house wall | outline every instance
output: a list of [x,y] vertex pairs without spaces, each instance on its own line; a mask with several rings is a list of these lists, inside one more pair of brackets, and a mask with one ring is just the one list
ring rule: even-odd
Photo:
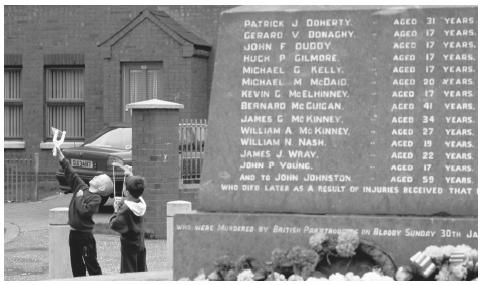
[[143,23],[141,27],[114,46],[112,61],[106,61],[98,45],[126,25],[144,9],[163,10],[186,28],[200,36],[213,46],[215,40],[220,12],[232,6],[201,6],[4,6],[4,54],[18,54],[22,56],[21,91],[23,99],[23,139],[26,147],[19,150],[5,149],[4,157],[30,155],[36,152],[40,153],[41,177],[47,180],[54,180],[53,172],[58,168],[57,163],[51,156],[51,149],[41,149],[40,143],[44,141],[44,56],[55,54],[80,54],[84,55],[85,73],[85,137],[93,135],[105,125],[121,119],[121,110],[120,61],[130,61],[160,59],[164,62],[167,81],[165,99],[185,104],[186,108],[182,111],[181,116],[194,118],[207,117],[208,96],[213,67],[213,56],[207,59],[195,58],[180,58],[180,46],[149,23]]

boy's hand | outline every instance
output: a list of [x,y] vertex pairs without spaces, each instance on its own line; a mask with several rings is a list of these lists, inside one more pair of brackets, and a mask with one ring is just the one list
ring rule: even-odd
[[125,165],[123,166],[124,174],[128,176],[132,176],[133,175],[132,170],[132,166],[128,165]]
[[81,190],[79,190],[76,195],[76,197],[82,197],[83,195],[83,191]]
[[114,212],[117,213],[122,205],[124,204],[124,202],[122,198],[118,199],[117,198],[119,197],[116,197],[114,201],[113,208],[114,206]]
[[[52,150],[53,156],[57,156],[57,151],[60,146],[64,141],[66,133],[66,131],[62,131],[53,127],[51,127],[52,132],[53,134],[52,141],[54,145],[54,147]],[[58,135],[61,134],[61,138],[59,140]]]
[[55,147],[57,150],[57,156],[59,161],[63,160],[64,157],[65,159],[65,157],[62,152],[59,146],[55,146]]

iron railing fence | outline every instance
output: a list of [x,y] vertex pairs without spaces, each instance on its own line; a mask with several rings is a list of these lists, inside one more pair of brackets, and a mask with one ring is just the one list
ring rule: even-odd
[[39,153],[35,153],[32,155],[26,155],[18,157],[8,158],[4,158],[4,201],[9,202],[36,201],[38,198],[38,180],[39,158]]

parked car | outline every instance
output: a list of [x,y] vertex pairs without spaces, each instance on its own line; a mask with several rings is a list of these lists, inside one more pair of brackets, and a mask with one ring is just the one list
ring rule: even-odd
[[[65,156],[69,161],[72,166],[82,179],[87,183],[94,177],[101,174],[108,174],[112,179],[115,175],[115,186],[116,196],[121,195],[123,183],[123,170],[118,167],[113,167],[111,163],[115,162],[132,165],[132,153],[131,149],[132,137],[132,130],[129,124],[113,124],[103,129],[98,133],[92,137],[88,138],[81,146],[62,150]],[[59,183],[60,189],[65,193],[69,193],[72,191],[65,178],[61,168],[56,173],[56,178]],[[102,202],[102,205],[108,198],[107,196]]]
[[[113,166],[113,163],[132,165],[132,129],[130,124],[122,123],[116,123],[108,126],[95,135],[87,139],[81,146],[62,150],[65,156],[82,179],[87,183],[95,176],[102,174],[107,174],[112,178],[115,184],[115,192],[116,196],[120,196],[122,192],[124,173],[122,169],[117,166]],[[180,141],[179,150],[183,152],[183,171],[187,165],[196,165],[196,172],[200,177],[201,158],[199,154],[204,149],[204,141],[205,131],[201,136],[197,132],[193,132],[188,128],[184,127],[179,129]],[[65,193],[69,193],[72,191],[66,181],[63,171],[60,168],[56,173],[56,178],[59,183],[61,190]],[[104,204],[108,197],[101,202]],[[196,152],[192,151],[196,148]],[[113,198],[114,192],[111,196]]]

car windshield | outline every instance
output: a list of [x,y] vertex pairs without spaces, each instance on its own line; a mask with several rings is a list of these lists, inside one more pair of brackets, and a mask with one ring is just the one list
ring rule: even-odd
[[125,150],[130,150],[132,142],[132,128],[116,128],[110,130],[98,137],[94,140],[86,143],[84,146],[91,147],[98,147],[113,148]]

